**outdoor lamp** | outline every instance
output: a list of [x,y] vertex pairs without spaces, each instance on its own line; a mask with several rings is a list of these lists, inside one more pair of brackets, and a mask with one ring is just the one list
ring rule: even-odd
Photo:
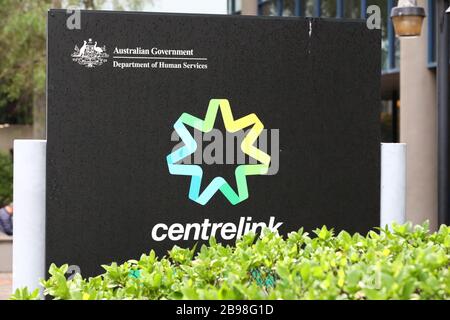
[[421,35],[423,21],[426,15],[424,8],[417,5],[417,0],[399,0],[398,6],[393,8],[391,12],[391,19],[392,19],[396,34],[399,37],[416,37]]

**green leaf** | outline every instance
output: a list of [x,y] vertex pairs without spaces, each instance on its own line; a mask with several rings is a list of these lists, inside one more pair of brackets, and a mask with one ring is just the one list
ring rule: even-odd
[[[66,277],[67,265],[59,267],[53,264],[49,268],[49,279],[40,281],[46,296],[56,299],[240,299],[248,300],[257,299],[351,299],[360,300],[399,299],[450,300],[450,255],[448,245],[450,230],[447,226],[442,226],[439,231],[432,234],[423,226],[414,227],[410,224],[395,227],[393,233],[387,229],[380,229],[380,234],[371,231],[365,236],[342,231],[335,237],[332,230],[324,227],[315,231],[317,237],[312,239],[302,230],[297,233],[289,233],[288,240],[277,234],[267,233],[259,239],[252,235],[247,235],[236,241],[235,246],[223,245],[213,238],[208,244],[202,244],[201,249],[173,247],[167,255],[158,259],[154,251],[141,255],[139,260],[132,259],[120,265],[114,262],[109,265],[103,265],[104,273],[95,277],[84,279],[79,274],[69,281]],[[25,288],[14,291],[11,299],[29,300],[39,298],[38,291],[30,292]]]

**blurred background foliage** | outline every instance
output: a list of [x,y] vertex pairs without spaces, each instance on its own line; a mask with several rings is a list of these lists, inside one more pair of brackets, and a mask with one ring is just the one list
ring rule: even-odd
[[84,9],[142,10],[142,0],[1,0],[0,11],[0,123],[21,124],[33,124],[33,107],[38,103],[45,104],[45,97],[46,29],[46,17],[48,8],[66,8],[70,7]]
[[0,152],[0,208],[12,202],[13,198],[13,168],[12,159],[10,155],[5,153]]
[[27,124],[32,123],[32,106],[34,93],[43,92],[45,83],[45,47],[46,9],[52,5],[50,0],[27,1],[3,0],[0,9],[0,122],[17,123]]

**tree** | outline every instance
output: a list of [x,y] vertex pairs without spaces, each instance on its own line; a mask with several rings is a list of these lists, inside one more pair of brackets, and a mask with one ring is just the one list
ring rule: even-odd
[[24,123],[31,123],[31,108],[34,90],[42,91],[44,87],[45,71],[45,15],[43,14],[50,5],[50,1],[25,1],[3,0],[2,6],[0,6],[0,111],[4,111],[5,108],[14,104],[14,111],[21,119]]
[[[83,9],[102,9],[107,1],[100,0],[3,0],[0,6],[0,122],[16,122],[31,124],[33,120],[33,104],[44,102],[45,85],[46,39],[46,23],[47,9],[52,8],[77,7]],[[138,10],[142,9],[141,0],[112,0],[112,5],[115,10]]]

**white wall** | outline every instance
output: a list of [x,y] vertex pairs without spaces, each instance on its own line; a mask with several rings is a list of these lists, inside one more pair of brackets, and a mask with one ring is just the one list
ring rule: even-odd
[[227,14],[227,0],[153,0],[143,7],[144,11],[159,12],[186,13],[216,14]]

